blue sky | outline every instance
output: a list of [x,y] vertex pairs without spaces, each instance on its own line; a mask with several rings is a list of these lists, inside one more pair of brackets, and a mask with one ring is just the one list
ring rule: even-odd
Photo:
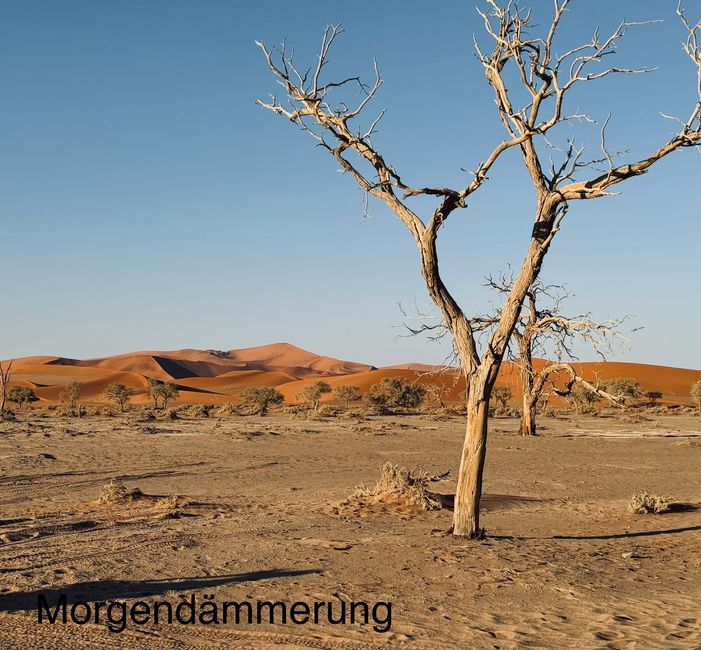
[[[341,22],[346,28],[329,65],[329,76],[370,72],[374,55],[386,80],[374,106],[388,110],[374,143],[412,185],[460,185],[502,137],[489,88],[472,51],[472,33],[486,41],[473,3],[375,1],[290,3],[217,1],[3,0],[0,4],[0,194],[2,302],[0,358],[37,354],[89,357],[142,349],[208,348],[229,349],[286,340],[323,354],[383,365],[407,361],[440,362],[446,350],[419,338],[399,338],[403,318],[396,304],[430,310],[411,238],[381,204],[370,202],[370,218],[364,221],[361,191],[307,135],[254,104],[276,88],[253,40],[294,43],[298,62],[312,61],[325,24]],[[611,358],[701,368],[700,305],[698,286],[700,155],[690,149],[662,162],[649,175],[620,186],[622,196],[574,205],[547,259],[542,278],[569,287],[568,310],[605,319],[630,313],[641,330],[631,336],[631,348]],[[656,2],[575,0],[561,32],[561,51],[588,39],[597,23],[605,33],[622,19],[665,19],[664,23],[638,27],[622,43],[618,64],[659,66],[653,74],[605,80],[572,97],[575,105],[601,121],[611,112],[610,147],[639,157],[662,142],[674,127],[658,113],[687,115],[694,99],[694,71],[679,47],[683,34],[674,15],[677,0]],[[468,312],[485,310],[489,298],[482,277],[519,264],[528,243],[534,200],[517,153],[502,159],[468,209],[454,214],[438,241],[446,282]],[[597,155],[598,127],[574,129]],[[548,22],[551,1],[532,0],[539,24]],[[686,0],[690,19],[701,18],[700,0]],[[417,210],[430,211],[431,202],[417,202]],[[594,357],[585,347],[578,348],[582,359]]]

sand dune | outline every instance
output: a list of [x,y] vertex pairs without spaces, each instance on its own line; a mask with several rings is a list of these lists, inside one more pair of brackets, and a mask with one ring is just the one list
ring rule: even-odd
[[[134,402],[147,402],[146,387],[149,376],[164,381],[176,381],[180,391],[179,403],[228,402],[247,386],[272,386],[281,391],[288,403],[298,402],[297,395],[308,383],[322,379],[334,387],[341,385],[356,385],[364,393],[375,383],[387,377],[403,377],[427,386],[441,386],[443,401],[459,401],[466,385],[458,370],[425,364],[410,363],[377,369],[367,364],[340,360],[312,353],[287,343],[278,343],[264,346],[225,351],[188,349],[166,352],[138,352],[85,360],[53,356],[33,356],[15,360],[13,384],[32,387],[42,402],[56,402],[64,385],[75,379],[84,384],[82,399],[86,401],[102,401],[102,392],[109,383],[122,382],[135,391]],[[692,383],[701,380],[701,371],[644,364],[615,362],[573,363],[578,373],[591,382],[618,377],[633,377],[646,389],[663,392],[662,403],[691,404],[689,392]],[[519,368],[512,362],[504,362],[497,383],[512,387],[512,401],[517,404],[520,399]],[[535,360],[536,370],[540,370],[547,361]],[[555,398],[552,405],[562,405],[562,400]],[[333,400],[333,395],[326,395],[325,400]]]

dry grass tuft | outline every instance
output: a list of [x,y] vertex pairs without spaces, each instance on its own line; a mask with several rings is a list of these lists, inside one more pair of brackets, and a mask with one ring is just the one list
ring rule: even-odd
[[643,492],[634,494],[629,503],[629,508],[632,513],[637,514],[662,514],[670,511],[670,501],[665,497],[653,494],[643,491]]
[[416,506],[427,511],[441,509],[441,504],[430,496],[427,486],[435,478],[421,471],[415,473],[404,467],[388,462],[381,468],[381,478],[372,489],[363,484],[357,486],[348,500],[358,500],[372,497],[400,499],[411,505]]
[[137,498],[143,495],[139,488],[135,488],[130,491],[120,479],[112,479],[111,481],[103,486],[97,500],[98,504],[111,504],[120,502],[130,498]]

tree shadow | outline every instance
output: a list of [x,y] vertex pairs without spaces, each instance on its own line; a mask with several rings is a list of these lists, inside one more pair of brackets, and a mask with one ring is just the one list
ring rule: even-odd
[[666,535],[697,531],[701,530],[701,524],[694,526],[682,527],[670,529],[632,532],[612,534],[596,535],[569,536],[565,535],[555,535],[550,539],[573,540],[599,540],[620,539]]
[[4,593],[0,595],[0,612],[13,612],[37,609],[39,595],[43,596],[49,604],[55,603],[65,593],[68,603],[79,601],[91,603],[95,602],[157,596],[173,591],[178,592],[188,592],[230,584],[301,576],[321,573],[321,569],[280,570],[273,569],[263,571],[217,576],[210,576],[144,581],[125,581],[113,580],[95,581],[71,584],[49,589],[39,589],[27,592]]

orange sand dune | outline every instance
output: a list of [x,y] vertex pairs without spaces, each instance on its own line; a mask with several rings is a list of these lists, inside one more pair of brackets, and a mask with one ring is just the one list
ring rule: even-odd
[[259,386],[275,387],[285,383],[298,381],[295,377],[286,373],[261,371],[257,370],[245,370],[243,371],[234,371],[215,377],[197,377],[182,379],[177,382],[179,387],[183,388],[188,387],[200,390],[231,395],[238,393],[246,387]]
[[[229,401],[247,386],[276,386],[290,403],[298,402],[297,395],[303,387],[311,382],[322,379],[334,387],[345,384],[357,385],[363,393],[385,377],[403,377],[427,386],[438,385],[443,387],[442,400],[459,401],[464,390],[464,381],[457,369],[443,369],[425,364],[405,364],[377,369],[366,364],[343,361],[315,354],[286,343],[277,344],[227,351],[185,349],[171,352],[139,352],[94,359],[78,360],[52,356],[36,356],[17,359],[12,384],[33,387],[42,401],[57,401],[63,386],[74,379],[84,384],[82,399],[86,401],[103,401],[102,392],[109,383],[121,382],[135,390],[135,403],[149,401],[146,393],[147,377],[176,381],[180,391],[179,403]],[[690,386],[701,379],[701,371],[633,363],[611,362],[589,362],[572,364],[582,376],[593,383],[615,377],[630,377],[636,379],[646,391],[659,391],[664,394],[660,402],[690,404]],[[513,362],[504,362],[496,383],[511,386],[514,404],[520,401],[519,367]],[[547,361],[535,360],[536,370],[540,370]],[[325,400],[333,400],[333,395],[326,395]]]

